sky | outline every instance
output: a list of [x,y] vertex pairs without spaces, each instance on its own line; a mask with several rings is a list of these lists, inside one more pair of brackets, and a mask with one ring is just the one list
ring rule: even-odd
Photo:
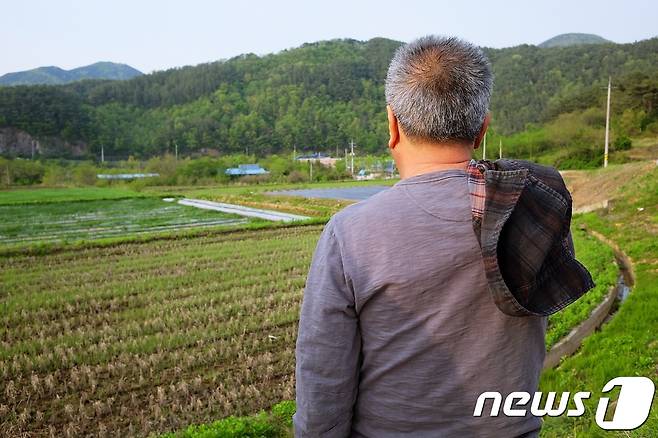
[[499,48],[525,44],[537,44],[558,34],[570,32],[593,33],[618,43],[626,43],[658,36],[658,2],[654,0],[549,0],[515,0],[505,1],[455,0],[445,1],[387,0],[369,1],[350,0],[312,1],[290,0],[251,1],[153,0],[2,0],[2,25],[0,29],[0,74],[51,65],[69,69],[101,61],[126,63],[146,73],[158,70],[230,58],[243,53],[268,54],[310,42],[338,38],[365,40],[379,36],[407,42],[425,34],[455,35],[482,46]]

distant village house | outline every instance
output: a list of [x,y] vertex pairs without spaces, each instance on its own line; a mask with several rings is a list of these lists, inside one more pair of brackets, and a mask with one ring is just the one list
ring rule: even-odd
[[314,154],[309,154],[296,157],[296,160],[302,162],[307,162],[311,161],[318,162],[325,166],[334,167],[339,158],[333,158],[325,154],[319,153],[312,153]]
[[225,174],[229,176],[234,177],[253,175],[265,175],[271,173],[260,166],[256,164],[241,164],[236,168],[230,168],[226,169]]

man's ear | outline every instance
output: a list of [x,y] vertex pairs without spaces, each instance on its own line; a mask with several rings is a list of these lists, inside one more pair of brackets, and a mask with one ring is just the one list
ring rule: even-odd
[[391,150],[395,148],[399,142],[400,138],[399,126],[398,121],[391,108],[388,104],[387,107],[387,112],[389,131],[390,138],[389,139],[388,146]]
[[474,142],[473,147],[475,149],[477,149],[480,145],[483,139],[488,128],[491,117],[491,113],[487,113],[487,115],[486,115],[479,133]]

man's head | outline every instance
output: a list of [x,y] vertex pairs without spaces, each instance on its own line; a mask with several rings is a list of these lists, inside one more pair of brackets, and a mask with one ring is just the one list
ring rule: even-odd
[[389,122],[395,123],[398,134],[411,143],[467,145],[477,147],[480,135],[484,133],[488,120],[488,110],[493,83],[493,76],[488,59],[478,47],[456,38],[426,36],[400,47],[396,52],[388,70],[385,86],[385,92],[389,115]]

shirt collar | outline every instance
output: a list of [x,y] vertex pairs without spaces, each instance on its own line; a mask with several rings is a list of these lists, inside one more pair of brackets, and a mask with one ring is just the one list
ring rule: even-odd
[[448,178],[459,177],[466,177],[467,175],[466,170],[456,169],[447,169],[443,170],[439,170],[424,173],[400,180],[394,186],[411,184],[415,184],[432,182],[437,181]]

